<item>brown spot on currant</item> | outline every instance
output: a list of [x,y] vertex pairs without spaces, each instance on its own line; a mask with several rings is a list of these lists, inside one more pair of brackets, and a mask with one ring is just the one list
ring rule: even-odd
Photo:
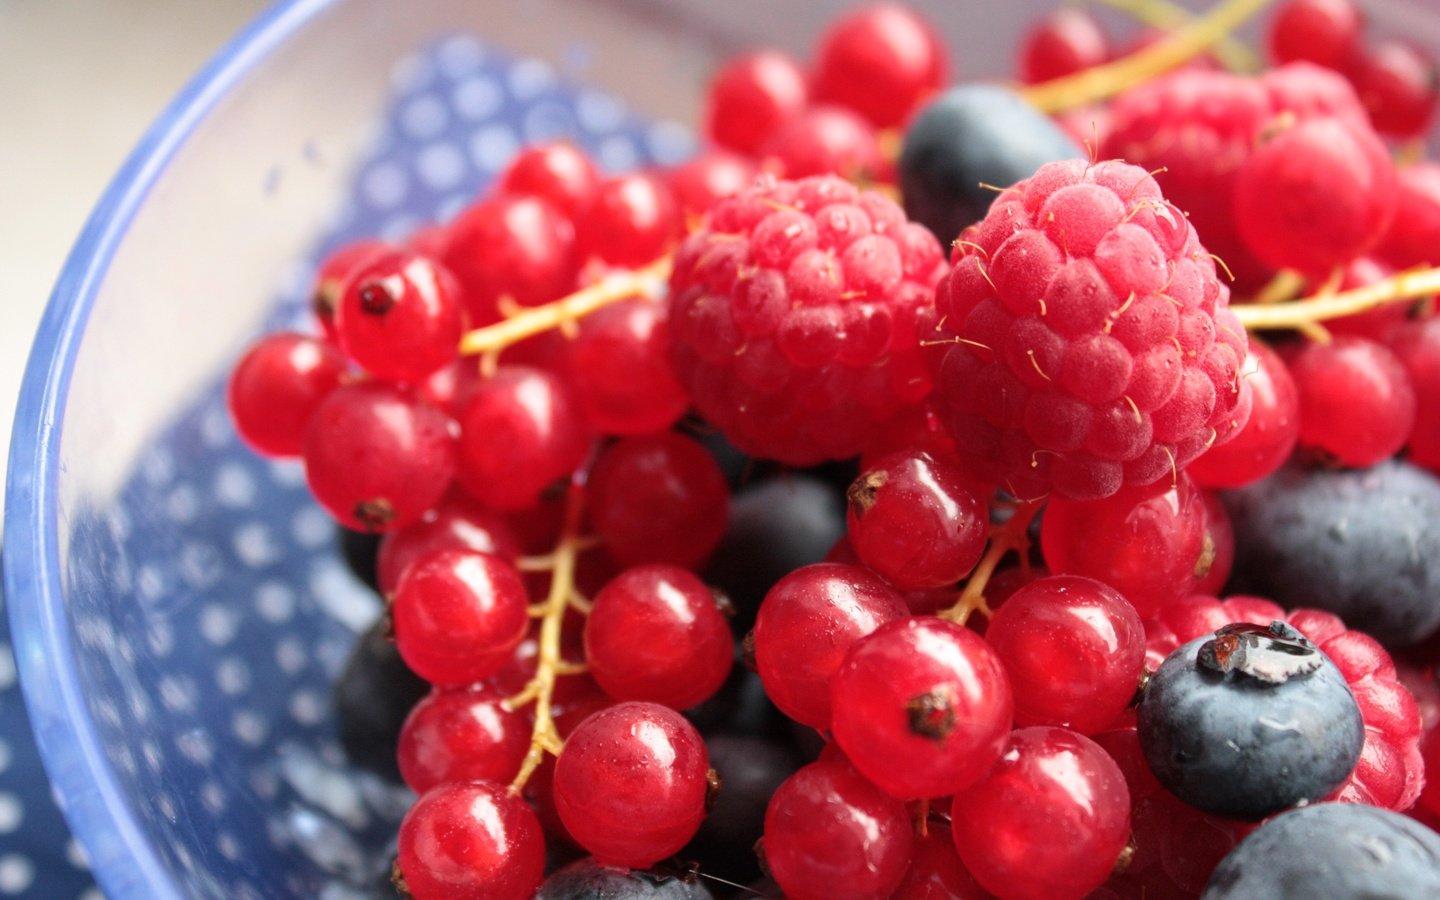
[[722,614],[728,618],[733,618],[737,611],[733,603],[727,593],[715,587],[711,586],[709,591],[716,606]]
[[945,685],[913,697],[906,702],[905,706],[909,727],[912,733],[937,741],[944,740],[954,729],[957,723],[956,705],[953,688]]
[[382,497],[363,500],[357,503],[354,509],[354,516],[366,531],[373,533],[380,532],[394,519],[395,513],[393,506],[388,500]]
[[879,471],[870,471],[863,474],[854,481],[847,490],[847,502],[858,518],[862,517],[874,506],[879,489],[884,486],[888,478],[887,472]]
[[712,767],[707,770],[706,777],[706,788],[704,802],[704,806],[706,813],[713,811],[723,787],[723,779],[717,770]]
[[741,647],[742,651],[742,661],[746,668],[752,672],[758,672],[758,666],[756,657],[755,638],[753,630],[747,632],[742,641]]
[[1216,546],[1211,534],[1208,530],[1204,532],[1201,549],[1196,561],[1193,572],[1196,579],[1203,579],[1208,575],[1214,564],[1217,554]]
[[396,303],[398,299],[384,282],[380,280],[371,280],[360,285],[359,292],[360,308],[365,312],[377,315],[382,315],[388,312]]
[[398,861],[398,857],[392,861],[390,876],[391,883],[400,897],[412,897],[413,895],[409,889]]
[[340,282],[335,279],[324,279],[317,286],[312,296],[311,306],[316,317],[322,320],[333,319],[340,295]]
[[1133,862],[1137,850],[1133,836],[1127,842],[1118,855],[1112,870],[1112,875],[1118,876],[1124,874]]

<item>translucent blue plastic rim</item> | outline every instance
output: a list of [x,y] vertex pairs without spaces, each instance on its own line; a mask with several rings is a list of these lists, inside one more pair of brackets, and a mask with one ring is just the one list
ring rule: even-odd
[[69,386],[84,329],[104,277],[137,212],[177,152],[222,97],[276,49],[337,0],[280,0],[248,25],[187,84],[148,131],[113,179],[81,232],[62,269],[39,326],[23,378],[13,429],[5,503],[4,579],[18,671],[41,755],[75,836],[94,862],[97,882],[113,900],[181,900],[182,893],[126,803],[117,776],[102,747],[79,683],[62,590],[58,524],[59,454]]

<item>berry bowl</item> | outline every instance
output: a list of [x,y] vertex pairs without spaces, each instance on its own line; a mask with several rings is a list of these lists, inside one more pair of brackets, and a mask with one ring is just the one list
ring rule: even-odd
[[[389,882],[396,828],[415,797],[396,783],[352,764],[338,741],[330,691],[356,644],[382,613],[381,602],[347,567],[333,520],[311,498],[300,463],[259,457],[242,444],[226,411],[225,381],[245,347],[266,331],[306,327],[317,268],[334,249],[367,236],[398,240],[455,215],[528,143],[565,137],[583,148],[605,171],[678,163],[694,151],[705,84],[721,59],[751,46],[774,45],[799,55],[846,3],[805,3],[779,11],[766,2],[523,0],[413,0],[283,0],[238,36],[182,92],[136,148],[93,213],[66,264],[37,334],[18,405],[5,506],[4,577],[17,663],[38,745],[65,815],[105,893],[115,899],[369,897]],[[1005,77],[1024,23],[1049,4],[917,3],[956,52],[956,75]],[[1423,1],[1374,3],[1374,18],[1408,22],[1412,36],[1440,49],[1440,19]]]

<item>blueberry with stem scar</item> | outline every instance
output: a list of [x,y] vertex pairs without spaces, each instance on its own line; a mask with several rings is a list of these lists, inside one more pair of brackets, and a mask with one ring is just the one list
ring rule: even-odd
[[1343,782],[1357,763],[1365,735],[1360,710],[1340,670],[1315,645],[1286,623],[1277,620],[1268,626],[1245,623],[1225,626],[1213,635],[1200,637],[1175,650],[1150,678],[1138,710],[1138,734],[1146,759],[1158,780],[1180,799],[1206,812],[1233,818],[1256,820],[1296,805],[1324,798]]

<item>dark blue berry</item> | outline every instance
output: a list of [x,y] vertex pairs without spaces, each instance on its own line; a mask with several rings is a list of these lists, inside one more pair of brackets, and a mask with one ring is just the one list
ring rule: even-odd
[[899,160],[899,180],[907,216],[927,226],[946,245],[955,239],[963,228],[983,218],[999,188],[1005,188],[1032,175],[1042,164],[1086,155],[1054,121],[1004,86],[977,83],[952,87],[925,106],[907,127]]
[[753,847],[763,834],[764,815],[771,796],[804,762],[787,744],[763,738],[723,734],[707,735],[706,742],[712,767],[719,773],[723,787],[696,835],[680,855],[700,862],[702,870],[731,882],[744,883],[760,878],[762,874]]
[[1321,803],[1286,812],[1271,819],[1235,846],[1213,871],[1201,900],[1356,900],[1405,900],[1440,897],[1440,835],[1407,816],[1369,805]]
[[1335,664],[1291,626],[1279,621],[1269,626],[1228,626],[1213,635],[1200,637],[1176,649],[1150,678],[1138,710],[1137,732],[1148,763],[1159,781],[1182,800],[1203,811],[1230,818],[1255,819],[1329,795],[1353,771],[1365,738],[1359,706]]
[[736,611],[730,623],[737,634],[744,634],[752,627],[761,601],[774,584],[794,569],[821,561],[845,532],[845,504],[843,491],[825,479],[802,473],[787,473],[746,485],[733,494],[728,528],[702,574],[705,581],[726,593]]
[[1440,629],[1440,518],[1440,479],[1398,459],[1364,470],[1325,470],[1292,465],[1249,487],[1224,493],[1223,499],[1235,526],[1237,555],[1231,591],[1264,595],[1287,607],[1303,606],[1323,609],[1339,615],[1350,628],[1364,631],[1392,648],[1418,642]]
[[401,658],[388,632],[388,623],[383,616],[360,638],[335,683],[331,698],[340,743],[350,763],[396,782],[401,782],[395,750],[401,728],[410,711],[430,691],[430,685],[411,671]]
[[535,895],[535,900],[712,900],[713,894],[701,883],[699,874],[645,872],[603,865],[586,856],[554,872],[542,883]]

